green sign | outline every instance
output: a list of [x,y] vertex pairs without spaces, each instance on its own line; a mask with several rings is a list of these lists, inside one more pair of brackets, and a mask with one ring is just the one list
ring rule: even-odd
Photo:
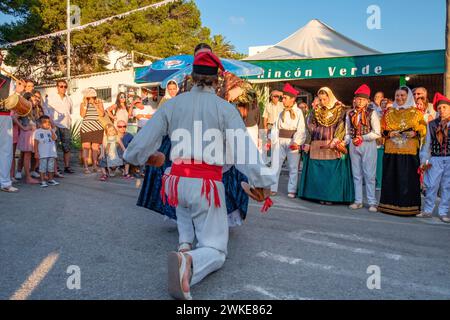
[[378,76],[401,75],[412,74],[410,75],[426,74],[437,74],[444,73],[445,63],[445,50],[435,50],[433,51],[428,51],[388,54],[383,54],[351,57],[291,60],[246,61],[261,67],[265,70],[263,75],[251,77],[248,79],[257,80],[283,80],[306,79],[343,78]]

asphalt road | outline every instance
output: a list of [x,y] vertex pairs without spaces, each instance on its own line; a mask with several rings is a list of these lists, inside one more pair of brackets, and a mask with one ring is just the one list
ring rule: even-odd
[[[364,210],[353,212],[343,206],[325,206],[296,199],[289,199],[282,193],[274,199],[275,205],[267,216],[259,213],[260,204],[251,203],[246,225],[230,230],[229,257],[223,268],[192,288],[193,299],[237,300],[242,299],[450,299],[450,226],[440,223],[437,219],[427,220],[389,216]],[[174,224],[155,213],[135,206],[139,181],[128,182],[116,177],[104,184],[93,175],[85,176],[80,173],[61,180],[60,186],[41,189],[37,186],[22,185],[19,194],[0,194],[0,299],[168,299],[166,279],[166,254],[177,247],[177,232]],[[378,284],[373,278],[373,270],[380,272],[379,289],[368,289],[367,282]],[[286,177],[282,176],[281,191],[285,191]]]

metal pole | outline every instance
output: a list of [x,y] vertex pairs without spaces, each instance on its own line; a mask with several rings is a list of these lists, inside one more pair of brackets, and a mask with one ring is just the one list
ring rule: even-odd
[[[71,72],[71,65],[70,61],[71,55],[71,44],[70,46],[71,41],[70,34],[71,30],[71,26],[70,7],[70,0],[67,0],[67,45],[66,43],[67,51],[67,70],[66,74],[67,78],[68,86],[70,89]],[[70,92],[69,88],[68,92]]]
[[445,63],[445,67],[444,86],[444,91],[446,96],[449,97],[450,95],[450,0],[446,0],[446,13],[447,11],[446,18],[446,44]]

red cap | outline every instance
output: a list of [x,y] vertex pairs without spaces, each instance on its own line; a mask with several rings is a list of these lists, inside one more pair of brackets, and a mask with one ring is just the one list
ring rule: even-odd
[[299,93],[291,84],[288,83],[287,82],[283,88],[283,93],[289,96],[293,97],[297,97]]
[[449,104],[450,106],[450,99],[449,99],[443,95],[441,93],[437,92],[434,97],[433,104],[435,111],[437,111],[437,107],[441,104]]
[[362,84],[355,92],[355,97],[360,97],[368,99],[370,98],[371,90],[366,84]]
[[217,56],[210,52],[203,52],[196,55],[194,59],[193,67],[193,71],[198,74],[207,75],[217,75],[218,69],[225,70],[220,60]]

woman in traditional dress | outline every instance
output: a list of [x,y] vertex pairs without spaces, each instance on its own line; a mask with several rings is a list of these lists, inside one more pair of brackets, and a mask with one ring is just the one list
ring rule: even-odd
[[354,188],[351,170],[350,160],[344,143],[346,110],[344,105],[336,99],[331,89],[327,87],[323,87],[318,92],[319,105],[310,115],[307,121],[307,127],[309,134],[304,150],[302,177],[299,182],[299,186],[298,197],[303,199],[320,201],[322,204],[343,203],[352,203],[354,200]]
[[420,165],[419,154],[419,149],[426,136],[426,124],[422,113],[417,109],[412,92],[408,87],[402,87],[396,91],[393,107],[388,109],[385,113],[382,119],[382,132],[385,138],[385,151],[383,159],[383,169],[382,186],[380,202],[378,210],[385,213],[404,216],[414,216],[420,213],[421,204],[420,185],[420,175],[418,171]]

